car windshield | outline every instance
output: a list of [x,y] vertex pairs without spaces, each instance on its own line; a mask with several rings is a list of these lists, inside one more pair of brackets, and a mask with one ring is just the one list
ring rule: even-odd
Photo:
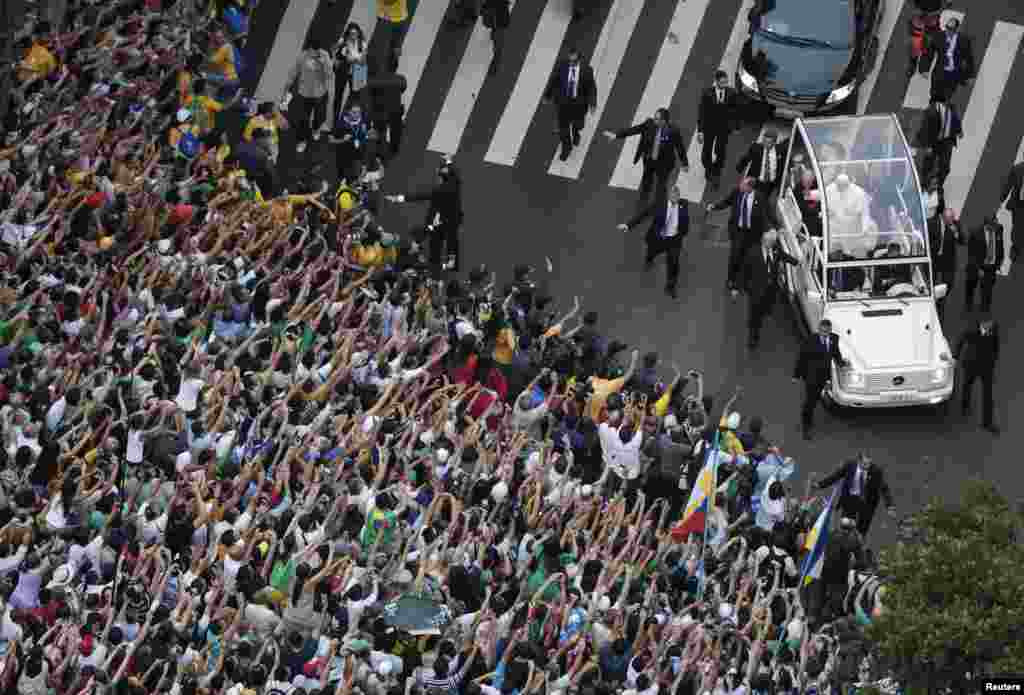
[[854,13],[851,0],[761,0],[761,13],[756,22],[761,33],[783,41],[825,46],[833,48],[849,48],[854,34]]
[[917,263],[895,262],[891,264],[879,264],[867,266],[849,265],[838,267],[828,267],[826,271],[828,285],[829,299],[834,301],[888,298],[904,299],[931,296],[931,285],[927,263]]
[[895,117],[879,117],[823,119],[802,122],[820,171],[824,214],[827,220],[827,261],[832,262],[867,260],[896,255],[902,258],[927,257],[927,238],[923,206],[911,156]]

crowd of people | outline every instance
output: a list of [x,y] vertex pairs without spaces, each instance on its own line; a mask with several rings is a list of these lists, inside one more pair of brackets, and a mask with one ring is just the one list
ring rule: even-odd
[[[738,392],[723,403],[704,391],[702,374],[669,365],[607,336],[597,313],[575,304],[561,316],[533,268],[517,265],[505,286],[485,267],[437,280],[444,258],[426,242],[430,225],[407,236],[382,234],[374,219],[380,167],[355,157],[356,172],[333,195],[319,186],[264,196],[262,157],[274,159],[283,117],[273,104],[251,107],[242,139],[235,141],[217,123],[218,113],[247,106],[238,89],[241,58],[229,37],[246,19],[243,3],[213,6],[223,27],[198,35],[194,8],[146,3],[72,5],[66,27],[36,22],[18,40],[17,82],[0,152],[2,255],[0,517],[0,689],[21,695],[101,693],[389,695],[418,692],[465,695],[846,692],[847,685],[879,677],[861,629],[882,611],[882,589],[862,543],[870,465],[863,456],[803,496],[791,489],[795,466],[762,418],[737,413]],[[846,501],[819,563],[814,562],[827,487],[835,483]],[[400,600],[411,596],[439,609],[429,627],[404,621]],[[708,461],[718,461],[699,525],[690,503],[707,484]],[[448,191],[459,184],[456,167],[446,160],[439,175]]]

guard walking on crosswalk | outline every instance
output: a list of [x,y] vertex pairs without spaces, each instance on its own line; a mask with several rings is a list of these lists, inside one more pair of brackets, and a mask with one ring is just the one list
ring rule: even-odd
[[592,67],[583,61],[580,52],[574,48],[569,50],[566,60],[558,63],[549,80],[545,92],[545,98],[549,101],[553,101],[557,109],[557,119],[561,145],[560,160],[567,160],[573,147],[579,145],[588,109],[591,113],[596,109],[597,89]]

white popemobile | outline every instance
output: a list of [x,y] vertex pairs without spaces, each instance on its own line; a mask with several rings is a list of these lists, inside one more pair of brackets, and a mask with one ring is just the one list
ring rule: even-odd
[[787,267],[784,278],[790,298],[806,326],[814,329],[823,318],[831,320],[849,367],[835,368],[824,396],[837,406],[878,407],[940,404],[952,397],[955,368],[935,305],[949,290],[944,283],[933,287],[925,209],[910,147],[894,114],[795,120],[784,175],[776,198],[783,247],[801,262]]

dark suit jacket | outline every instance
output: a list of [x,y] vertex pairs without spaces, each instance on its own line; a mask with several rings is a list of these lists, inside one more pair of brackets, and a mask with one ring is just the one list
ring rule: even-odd
[[[866,472],[862,485],[862,497],[868,508],[869,513],[873,514],[878,505],[879,500],[883,497],[887,507],[892,505],[892,499],[891,492],[881,468],[872,464]],[[855,459],[844,463],[835,471],[821,480],[817,483],[818,489],[825,489],[841,481],[843,488],[840,496],[847,496],[851,492],[858,463]]]
[[596,94],[597,90],[592,67],[588,64],[581,61],[579,64],[577,92],[576,99],[571,98],[568,91],[568,79],[570,65],[566,59],[557,64],[549,79],[545,92],[545,98],[552,99],[559,107],[568,106],[585,106],[589,108],[596,105]]
[[[965,242],[959,222],[948,226],[944,221],[943,214],[945,207],[943,198],[940,192],[940,203],[935,216],[928,219],[929,246],[933,265],[935,271],[956,272],[957,246]],[[940,245],[942,252],[940,256]]]
[[999,327],[997,323],[993,323],[993,328],[989,335],[985,336],[981,335],[979,327],[975,326],[964,332],[957,344],[955,356],[965,370],[977,373],[993,370],[998,360],[1000,344]]
[[426,225],[430,225],[436,215],[440,215],[442,224],[461,224],[463,213],[461,203],[461,183],[455,176],[446,181],[438,184],[432,188],[405,194],[405,202],[429,201]]
[[670,243],[682,243],[682,239],[686,236],[689,230],[689,224],[688,205],[686,200],[682,199],[678,200],[678,234],[670,239],[661,238],[661,232],[665,225],[667,217],[669,202],[666,196],[662,195],[627,222],[627,226],[631,229],[647,218],[651,218],[651,222],[646,235],[646,242],[649,244],[661,242]]
[[388,73],[368,79],[364,92],[367,96],[368,106],[368,112],[371,120],[384,120],[395,114],[401,113],[404,109],[402,97],[407,88],[407,80],[403,75],[396,73]]
[[[675,166],[677,157],[682,166],[688,166],[687,150],[678,127],[670,123],[665,126],[665,135],[667,142],[661,144],[656,165],[665,170],[672,170]],[[654,141],[657,134],[657,127],[652,119],[648,119],[643,122],[625,129],[615,131],[616,138],[620,139],[640,134],[640,138],[633,159],[634,164],[643,159],[648,159],[653,151]]]
[[[940,143],[940,137],[942,132],[943,124],[936,104],[931,104],[925,112],[917,137],[918,145],[924,147],[933,147]],[[950,137],[954,145],[962,135],[962,124],[960,116],[952,105],[946,105],[950,119]]]
[[840,367],[846,362],[839,348],[839,335],[831,332],[829,341],[830,346],[827,351],[821,340],[821,335],[816,333],[806,339],[801,349],[794,372],[794,377],[813,384],[822,384],[831,377],[831,364],[834,360]]
[[[749,237],[753,240],[759,240],[763,231],[769,227],[773,218],[765,195],[755,191],[753,207],[751,213],[751,226]],[[725,198],[712,206],[716,210],[721,210],[727,207],[733,207],[730,214],[729,231],[731,239],[738,239],[738,235],[742,199],[743,193],[737,188]]]
[[[736,171],[743,175],[749,166],[749,176],[759,179],[766,148],[762,143],[753,143],[737,164]],[[771,182],[773,186],[777,185],[784,173],[786,152],[782,145],[778,143],[773,146],[776,153],[776,178]]]
[[716,99],[715,87],[709,86],[702,91],[699,102],[698,121],[697,131],[703,133],[713,132],[718,133],[731,131],[736,117],[738,98],[736,90],[731,87],[725,87],[723,103],[719,104]]
[[775,259],[772,267],[765,261],[763,244],[756,244],[748,250],[743,267],[742,286],[751,298],[756,300],[763,297],[780,286],[783,269],[783,264],[797,265],[798,261],[790,255],[778,243],[772,249]]
[[[984,225],[980,225],[971,230],[967,239],[968,266],[984,266],[988,249]],[[997,224],[994,231],[995,251],[995,260],[994,267],[998,269],[1003,263],[1005,252],[1002,225]]]
[[1022,200],[1022,188],[1024,188],[1024,161],[1014,165],[1011,169],[1004,183],[1002,193],[1001,200],[1006,201],[1007,208],[1010,210],[1024,210],[1024,200]]
[[[953,61],[955,68],[956,79],[960,82],[964,82],[974,76],[976,67],[972,42],[969,36],[962,32],[958,32],[957,44],[954,49]],[[927,60],[928,65],[935,61],[936,75],[941,75],[944,69],[946,49],[949,38],[944,30],[939,36],[934,37]]]

